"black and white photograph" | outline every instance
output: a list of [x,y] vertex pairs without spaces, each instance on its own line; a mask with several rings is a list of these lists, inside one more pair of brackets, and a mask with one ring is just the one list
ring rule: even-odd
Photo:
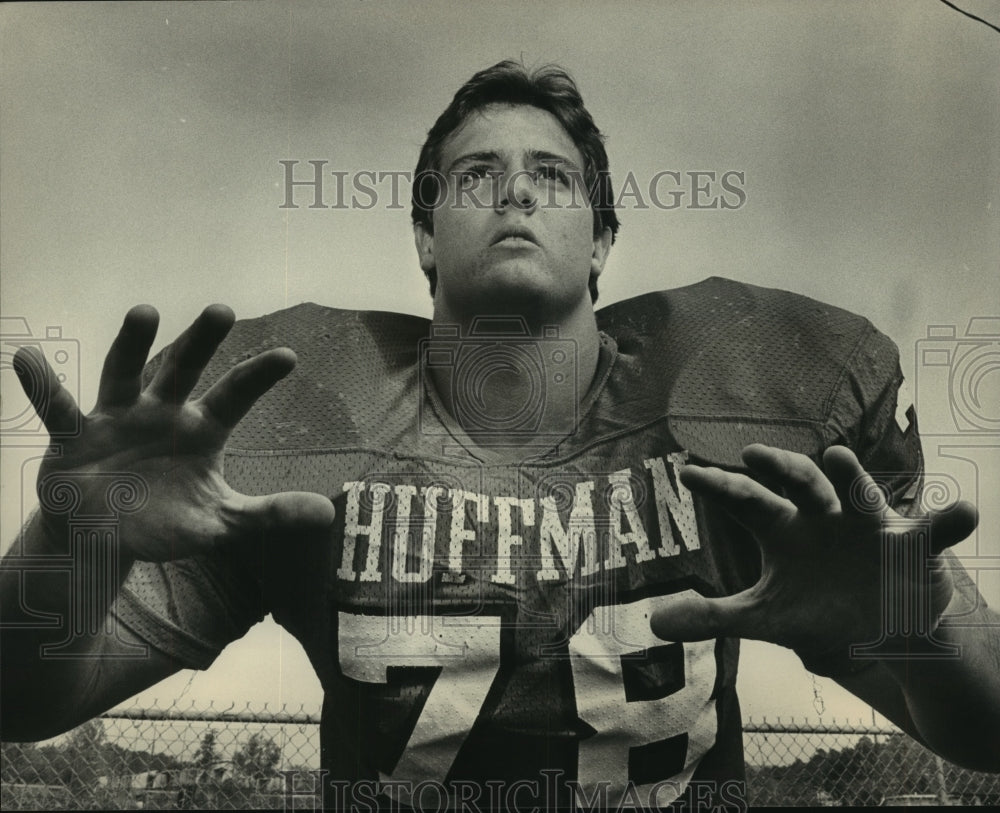
[[349,811],[745,810],[760,807],[1000,805],[1000,7],[994,0],[519,2],[257,0],[253,2],[19,2],[0,5],[0,807],[12,809],[327,809]]

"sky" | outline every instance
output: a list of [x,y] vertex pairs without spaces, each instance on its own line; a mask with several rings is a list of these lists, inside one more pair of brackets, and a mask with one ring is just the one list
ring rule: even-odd
[[[32,502],[34,471],[45,444],[10,371],[10,355],[26,334],[42,342],[86,410],[93,404],[102,357],[129,306],[148,301],[162,313],[157,350],[210,302],[225,302],[244,318],[309,301],[335,306],[430,315],[430,301],[413,247],[405,181],[395,199],[389,181],[339,208],[332,174],[324,184],[324,208],[311,208],[312,192],[297,186],[287,207],[286,160],[299,180],[311,177],[311,160],[344,175],[411,172],[426,132],[459,85],[477,70],[509,56],[533,65],[556,61],[572,71],[607,142],[616,189],[623,189],[622,228],[601,281],[601,305],[717,275],[805,294],[866,316],[899,344],[903,371],[919,411],[932,499],[967,497],[980,503],[984,529],[957,548],[990,603],[1000,604],[1000,459],[1000,83],[1000,34],[934,0],[821,3],[781,2],[473,3],[261,2],[251,3],[18,3],[0,6],[0,301],[3,313],[2,538],[8,544]],[[196,704],[320,706],[320,688],[297,642],[268,621],[226,650],[207,673],[184,672],[142,695],[143,702],[180,695]],[[745,715],[870,720],[868,708],[826,680],[813,680],[787,650],[748,642],[739,683]],[[721,195],[724,174],[745,194],[724,196],[736,208],[693,208]],[[661,205],[681,196],[677,209],[656,204],[648,185],[668,170],[682,182],[657,188]],[[967,0],[967,10],[997,18],[996,4]]]

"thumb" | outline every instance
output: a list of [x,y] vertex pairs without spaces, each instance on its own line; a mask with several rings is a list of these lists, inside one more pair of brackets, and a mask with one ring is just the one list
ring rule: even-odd
[[748,610],[748,602],[744,592],[733,596],[718,598],[708,598],[695,594],[675,598],[666,606],[654,612],[650,620],[650,628],[656,636],[669,641],[698,641],[721,637],[741,637],[744,619]]
[[331,526],[336,513],[332,500],[314,492],[282,492],[258,497],[248,497],[245,509],[247,520],[256,525],[257,530],[267,533],[283,532],[308,533],[322,531]]
[[978,524],[978,512],[974,505],[966,501],[959,501],[942,510],[929,512],[928,516],[930,520],[931,550],[935,553],[940,553],[946,548],[956,544],[965,539],[975,530]]
[[51,435],[77,435],[84,420],[75,401],[69,392],[60,382],[56,374],[42,352],[36,348],[22,346],[15,353],[12,366],[21,386],[37,414]]

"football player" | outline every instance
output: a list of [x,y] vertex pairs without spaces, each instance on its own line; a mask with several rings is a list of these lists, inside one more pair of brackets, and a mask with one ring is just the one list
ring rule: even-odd
[[[618,228],[603,139],[567,73],[503,62],[473,76],[437,121],[420,155],[413,192],[414,243],[433,298],[433,319],[302,305],[239,324],[224,306],[208,307],[162,356],[146,365],[158,315],[147,305],[131,309],[106,359],[96,409],[84,418],[40,357],[25,349],[15,363],[28,383],[32,367],[46,370],[43,387],[26,387],[63,454],[45,459],[39,478],[40,507],[4,562],[3,607],[3,640],[3,738],[37,739],[63,732],[183,667],[207,668],[222,649],[269,613],[302,643],[325,688],[321,736],[325,805],[489,809],[744,804],[741,723],[735,688],[739,638],[754,638],[792,647],[812,671],[832,677],[946,758],[975,769],[1000,770],[1000,661],[997,619],[947,549],[975,529],[975,510],[964,503],[931,515],[917,510],[921,475],[919,438],[894,420],[900,375],[895,347],[865,319],[799,296],[718,279],[594,309],[599,280]],[[107,619],[95,635],[27,624],[41,614],[66,616],[70,599]],[[105,516],[118,505],[115,532],[79,536],[69,516]],[[69,546],[77,556],[72,579],[37,566]],[[889,572],[882,562],[895,556],[912,564]]]

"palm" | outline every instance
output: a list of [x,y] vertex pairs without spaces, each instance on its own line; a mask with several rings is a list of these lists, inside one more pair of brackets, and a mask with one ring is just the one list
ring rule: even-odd
[[[784,526],[773,531],[789,540],[804,540],[792,551],[780,545],[762,545],[762,575],[758,584],[751,588],[750,596],[763,610],[758,637],[798,650],[843,648],[852,643],[864,644],[877,641],[882,633],[883,597],[882,525],[875,516],[855,517],[838,513],[813,518],[799,514]],[[931,580],[930,613],[936,617],[944,610],[951,592],[950,576],[935,557]],[[922,588],[916,579],[909,579],[906,585],[897,585],[896,589],[913,595]],[[917,521],[907,522],[893,515],[902,525],[917,526]]]
[[[231,489],[222,476],[223,449],[230,432],[259,396],[294,367],[294,355],[288,350],[273,350],[235,366],[196,401],[187,399],[206,364],[232,325],[232,313],[221,307],[210,308],[174,343],[148,387],[141,386],[141,373],[155,332],[157,318],[154,310],[140,307],[130,311],[105,363],[96,408],[82,419],[75,404],[48,370],[48,392],[28,393],[37,406],[48,405],[43,416],[50,431],[57,435],[65,427],[80,426],[80,431],[62,442],[62,455],[45,458],[39,477],[41,504],[45,522],[57,532],[67,516],[49,505],[44,492],[54,483],[72,483],[80,498],[75,511],[96,516],[106,511],[106,489],[116,476],[141,485],[146,497],[142,510],[119,515],[118,539],[132,557],[156,561],[179,558],[205,551],[221,541],[245,537],[271,525],[323,527],[332,519],[332,504],[318,494],[292,493],[250,498]],[[43,363],[37,358],[22,357],[16,364]]]
[[743,453],[749,467],[768,480],[777,482],[788,496],[784,498],[747,477],[710,468],[688,467],[682,477],[688,487],[718,502],[755,536],[761,548],[762,574],[755,586],[733,596],[715,600],[693,597],[654,617],[653,630],[669,640],[691,640],[726,635],[764,640],[807,653],[845,652],[849,645],[877,642],[884,631],[884,602],[894,595],[907,595],[925,608],[928,617],[939,618],[954,589],[940,556],[932,555],[929,571],[912,567],[890,595],[883,585],[883,546],[910,545],[920,530],[929,533],[935,553],[965,537],[975,527],[975,511],[963,503],[951,511],[908,520],[889,509],[879,491],[852,453],[840,446],[828,450],[824,459],[825,473],[805,457],[761,446],[750,446]]

